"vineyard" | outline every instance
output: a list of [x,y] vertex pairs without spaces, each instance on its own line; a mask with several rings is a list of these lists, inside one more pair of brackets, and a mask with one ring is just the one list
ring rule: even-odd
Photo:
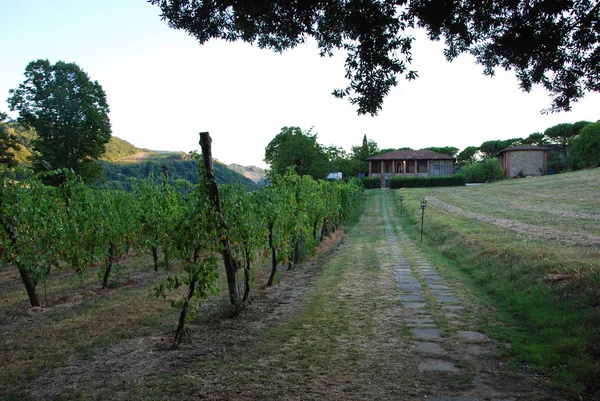
[[[222,254],[233,315],[243,310],[252,287],[252,270],[255,262],[268,260],[272,269],[266,286],[273,285],[278,267],[283,265],[291,268],[308,255],[314,254],[317,246],[327,234],[358,215],[362,187],[355,182],[333,183],[315,180],[308,176],[298,176],[292,169],[283,175],[272,174],[266,187],[247,193],[242,188],[225,186],[217,188],[211,168],[205,168],[200,164],[201,183],[196,185],[184,180],[170,181],[166,169],[159,184],[153,177],[131,181],[132,191],[113,191],[92,189],[70,171],[60,170],[40,175],[23,172],[2,175],[4,184],[0,189],[1,257],[4,267],[18,270],[32,306],[45,306],[39,288],[54,272],[70,270],[81,276],[92,268],[98,270],[98,285],[105,289],[111,286],[111,273],[117,260],[127,255],[151,254],[155,271],[164,277],[154,289],[155,295],[163,297],[181,312],[173,346],[177,347],[183,338],[185,321],[194,316],[201,301],[218,290],[219,268],[218,259]],[[43,184],[59,177],[64,182],[58,187]]]

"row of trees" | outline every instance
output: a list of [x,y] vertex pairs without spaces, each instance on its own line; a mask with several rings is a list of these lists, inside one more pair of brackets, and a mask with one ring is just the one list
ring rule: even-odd
[[[271,174],[268,186],[253,192],[246,192],[242,188],[225,186],[220,192],[222,204],[220,210],[214,208],[207,182],[196,185],[182,179],[170,184],[166,170],[159,185],[152,176],[145,180],[133,180],[131,191],[106,191],[92,188],[70,170],[57,170],[43,175],[13,176],[5,172],[2,178],[4,184],[0,189],[0,246],[2,263],[17,267],[33,307],[41,304],[37,289],[38,283],[44,282],[53,269],[71,269],[80,273],[94,265],[101,265],[102,287],[107,287],[116,258],[134,251],[152,253],[155,272],[162,268],[168,273],[156,290],[157,296],[183,285],[189,290],[175,305],[181,308],[181,323],[177,332],[176,343],[180,342],[185,318],[199,306],[199,301],[215,290],[218,275],[216,255],[223,251],[223,241],[228,242],[234,262],[233,274],[237,277],[238,271],[244,271],[244,279],[228,290],[236,311],[243,309],[250,290],[250,271],[254,262],[269,255],[271,273],[267,285],[272,285],[278,265],[285,264],[291,267],[304,255],[313,253],[325,234],[357,215],[362,188],[357,183],[329,183],[298,175],[292,169],[283,175]],[[64,182],[57,186],[44,185],[43,181],[53,176],[64,176]]]
[[479,146],[469,146],[456,155],[458,164],[466,164],[495,157],[503,148],[524,144],[528,144],[550,148],[549,165],[556,172],[569,168],[580,168],[598,165],[597,161],[585,155],[600,152],[600,147],[595,143],[600,142],[600,131],[595,124],[585,121],[581,121],[574,123],[562,123],[546,129],[543,133],[539,132],[534,133],[525,138],[512,138],[504,140],[493,140],[484,142]]

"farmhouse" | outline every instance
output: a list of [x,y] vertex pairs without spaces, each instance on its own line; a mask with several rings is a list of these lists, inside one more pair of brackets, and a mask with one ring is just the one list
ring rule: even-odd
[[449,155],[436,152],[429,150],[400,150],[382,154],[368,158],[369,164],[369,177],[381,177],[381,188],[389,188],[391,178],[395,176],[405,177],[408,176],[419,176],[426,177],[452,175],[454,158]]
[[520,176],[538,176],[547,174],[548,162],[548,148],[537,146],[524,144],[505,148],[498,153],[498,162],[505,172],[505,178],[512,178]]

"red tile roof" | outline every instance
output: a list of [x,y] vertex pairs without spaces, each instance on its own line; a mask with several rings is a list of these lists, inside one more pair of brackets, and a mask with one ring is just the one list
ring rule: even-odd
[[451,155],[444,154],[429,150],[398,150],[391,152],[381,154],[367,158],[367,160],[452,160],[454,159]]

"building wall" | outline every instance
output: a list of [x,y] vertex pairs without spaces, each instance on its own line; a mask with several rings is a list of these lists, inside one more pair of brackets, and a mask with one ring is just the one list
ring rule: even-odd
[[511,151],[507,152],[510,158],[507,164],[509,169],[507,176],[510,178],[519,176],[521,172],[524,175],[531,175],[536,176],[545,175],[547,171],[547,159],[545,151]]

